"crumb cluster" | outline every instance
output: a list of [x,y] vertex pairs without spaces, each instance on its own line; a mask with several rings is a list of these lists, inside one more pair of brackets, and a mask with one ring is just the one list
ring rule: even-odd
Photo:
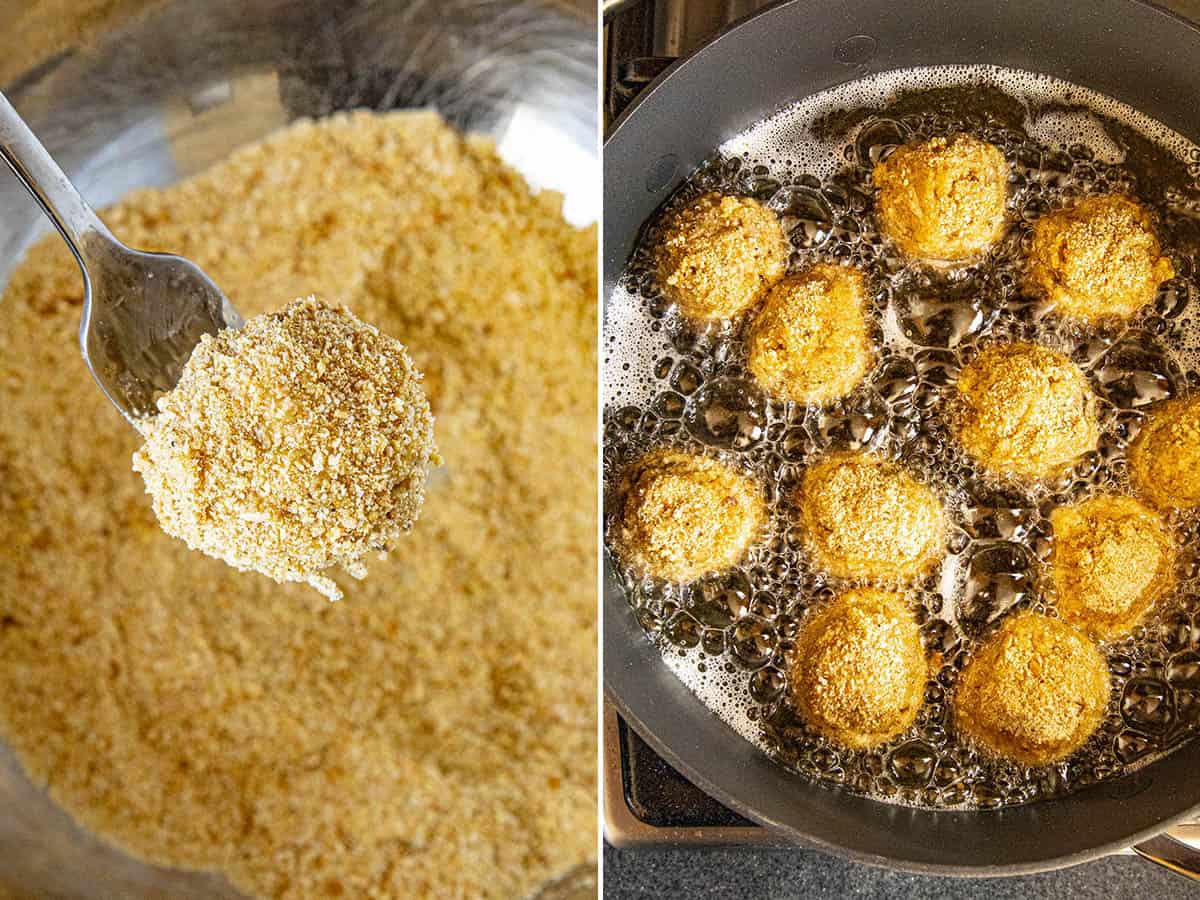
[[630,566],[647,574],[670,581],[683,582],[736,565],[758,534],[765,518],[765,505],[760,485],[717,460],[684,452],[663,450],[649,453],[631,466],[620,484],[620,510],[610,536],[614,546]]
[[898,464],[867,452],[833,452],[806,470],[796,499],[805,546],[818,566],[838,578],[879,580],[889,583],[903,583],[926,573],[943,556],[946,524],[942,503],[934,492]]
[[1043,765],[1064,758],[1079,748],[1100,724],[1109,698],[1109,674],[1104,654],[1081,632],[1062,621],[1031,612],[1021,612],[1008,616],[994,635],[976,653],[960,676],[955,703],[957,725],[968,735],[996,753],[1029,765]]
[[1175,508],[1188,509],[1200,506],[1200,398],[1170,400],[1152,407],[1146,416],[1128,454],[1130,480],[1135,492],[1159,509]]
[[803,403],[820,404],[840,399],[851,392],[864,380],[876,357],[866,313],[867,289],[862,273],[849,266],[821,263],[784,279],[771,288],[754,319],[747,338],[749,371],[769,394]]
[[1130,632],[1148,610],[1173,583],[1174,541],[1167,525],[1157,513],[1130,496],[1098,495],[1075,505],[1055,508],[1050,517],[1053,536],[1050,582],[1059,616],[1100,640],[1111,639]]
[[950,138],[939,137],[897,148],[873,170],[873,180],[878,192],[876,211],[880,229],[906,256],[938,261],[959,261],[978,255],[994,242],[1003,231],[1008,193],[1008,165],[998,147],[961,133]]
[[1083,372],[1065,354],[1034,343],[1017,342],[990,345],[962,369],[957,383],[959,405],[955,412],[957,437],[967,452],[980,466],[1000,475],[1033,478],[1051,477],[1097,446],[1100,432],[1095,397]]
[[1029,280],[1032,290],[1046,299],[1062,316],[1089,321],[1112,318],[1128,318],[1153,300],[1160,284],[1174,276],[1173,264],[1163,255],[1148,212],[1136,201],[1118,194],[1084,198],[1040,218],[1035,224],[1029,254]]
[[251,896],[277,898],[524,897],[596,854],[596,231],[566,225],[557,194],[534,194],[484,138],[460,136],[431,113],[359,113],[295,125],[187,182],[132,194],[103,215],[117,236],[137,247],[181,253],[204,267],[247,318],[267,312],[273,298],[336,296],[355,315],[409,346],[435,416],[444,464],[429,482],[420,522],[360,583],[333,605],[304,585],[246,576],[162,533],[139,478],[124,464],[140,441],[88,378],[76,344],[82,289],[76,265],[55,236],[33,246],[8,283],[0,327],[0,537],[8,550],[0,574],[0,733],[33,779],[81,825],[150,863],[217,871]]
[[840,595],[830,605],[811,614],[803,624],[791,661],[790,689],[793,701],[811,727],[834,742],[857,750],[878,746],[911,726],[923,702],[927,676],[927,666],[919,627],[907,598],[902,594],[862,587]]
[[658,282],[661,288],[686,317],[697,320],[724,319],[733,317],[756,304],[770,287],[785,274],[790,250],[779,220],[774,212],[754,199],[708,193],[671,214],[665,225],[661,242],[656,249]]
[[346,308],[333,308],[311,298],[294,301],[280,312],[253,317],[241,328],[204,336],[191,355],[174,390],[159,399],[157,414],[138,424],[146,443],[133,455],[133,468],[142,474],[163,531],[242,571],[257,571],[279,581],[304,581],[336,600],[341,590],[321,572],[337,564],[358,577],[366,575],[362,561],[369,552],[389,550],[418,518],[430,464],[437,461],[432,416],[415,367],[403,345],[359,320]]

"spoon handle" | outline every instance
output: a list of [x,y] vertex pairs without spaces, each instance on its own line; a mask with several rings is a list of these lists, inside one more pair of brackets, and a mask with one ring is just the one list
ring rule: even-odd
[[0,92],[0,155],[62,234],[81,266],[85,268],[84,252],[90,235],[104,240],[112,238],[107,228],[76,189],[4,95]]

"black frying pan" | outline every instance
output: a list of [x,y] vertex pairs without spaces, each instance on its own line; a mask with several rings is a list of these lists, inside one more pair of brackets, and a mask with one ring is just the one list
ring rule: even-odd
[[[1200,30],[1169,12],[1134,0],[914,0],[790,0],[745,20],[666,72],[624,112],[604,146],[604,272],[606,293],[612,290],[630,254],[640,226],[673,191],[722,141],[786,104],[870,72],[927,65],[984,63],[1045,73],[1106,93],[1200,143]],[[1143,854],[1200,872],[1200,855],[1159,834],[1173,823],[1200,811],[1200,739],[1136,773],[1055,800],[989,812],[939,811],[899,807],[852,795],[787,772],[718,719],[667,668],[643,633],[609,571],[605,587],[604,672],[606,692],[640,735],[696,784],[733,809],[796,842],[868,863],[916,872],[973,875],[1015,874],[1071,865],[1138,843]]]

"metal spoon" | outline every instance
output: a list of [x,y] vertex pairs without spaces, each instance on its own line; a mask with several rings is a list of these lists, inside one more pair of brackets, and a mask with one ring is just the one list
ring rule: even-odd
[[79,263],[85,284],[80,337],[82,356],[104,393],[131,424],[155,412],[155,398],[177,385],[183,367],[202,335],[243,325],[241,317],[216,286],[194,263],[177,256],[132,250],[116,239],[85,201],[6,98],[0,92],[0,154],[60,232]]

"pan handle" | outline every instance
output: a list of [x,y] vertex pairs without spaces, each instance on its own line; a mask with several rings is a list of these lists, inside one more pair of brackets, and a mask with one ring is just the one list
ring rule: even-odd
[[1191,879],[1200,881],[1200,851],[1183,842],[1163,833],[1133,846],[1132,850],[1141,857]]

